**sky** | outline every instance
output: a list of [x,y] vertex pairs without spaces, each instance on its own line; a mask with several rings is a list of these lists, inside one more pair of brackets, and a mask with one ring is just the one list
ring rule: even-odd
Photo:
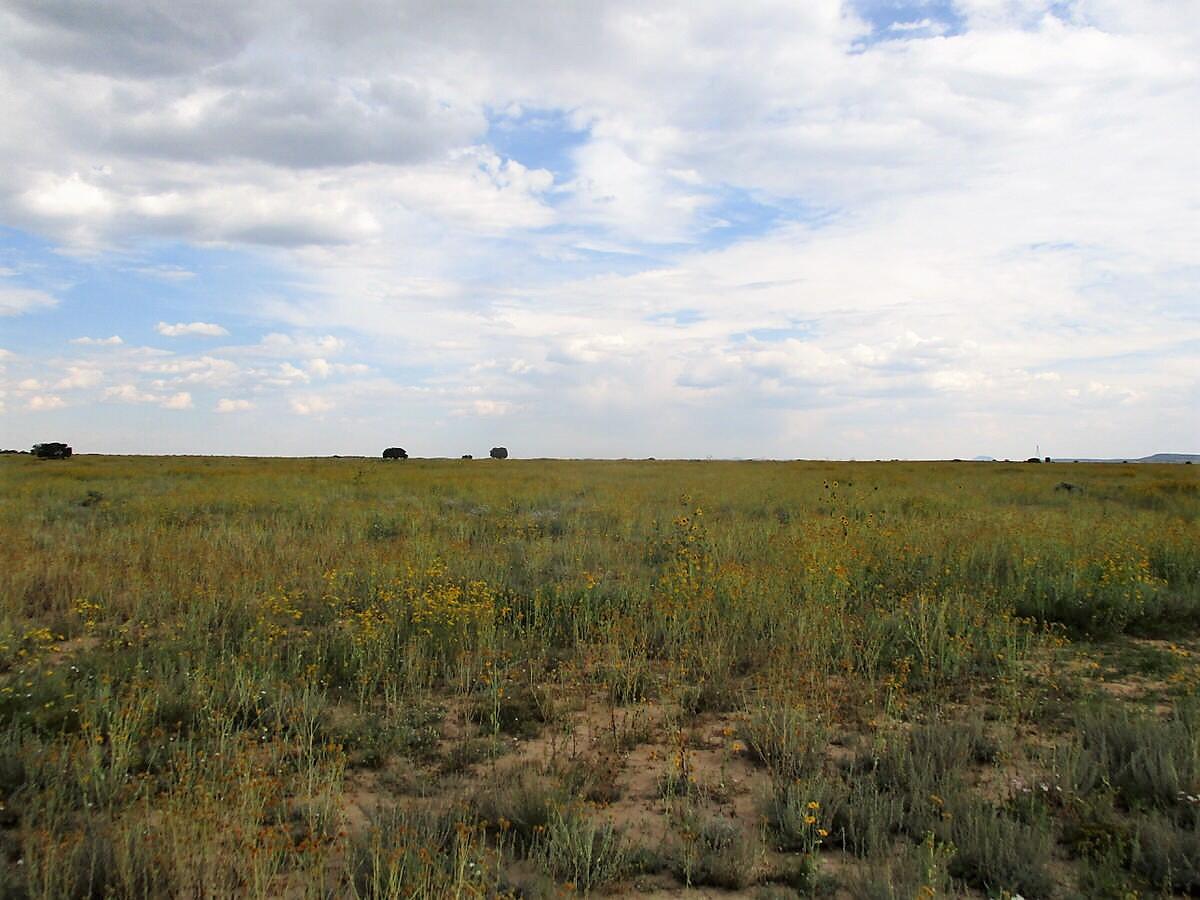
[[457,456],[504,444],[515,457],[913,458],[1140,455],[1200,451],[1200,11],[1198,0],[742,0],[731,2],[391,0],[0,0],[0,447],[64,440],[83,453],[373,454],[397,444],[414,456]]

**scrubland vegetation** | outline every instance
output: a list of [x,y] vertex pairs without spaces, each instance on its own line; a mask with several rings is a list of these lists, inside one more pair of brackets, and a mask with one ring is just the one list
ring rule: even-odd
[[1140,897],[1200,894],[1200,486],[1191,467],[961,464],[144,459],[78,456],[69,461],[0,460],[0,897],[534,897],[720,889],[750,897]]

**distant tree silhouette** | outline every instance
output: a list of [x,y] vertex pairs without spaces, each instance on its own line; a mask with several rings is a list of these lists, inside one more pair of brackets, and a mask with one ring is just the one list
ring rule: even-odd
[[391,460],[395,459],[404,460],[408,458],[408,454],[403,448],[395,447],[391,447],[384,450],[382,456],[386,460]]
[[34,444],[31,453],[39,459],[63,459],[70,458],[73,453],[72,448],[64,443],[54,442]]
[[490,452],[490,457],[493,459],[506,459],[508,456],[508,450],[504,447],[493,447]]

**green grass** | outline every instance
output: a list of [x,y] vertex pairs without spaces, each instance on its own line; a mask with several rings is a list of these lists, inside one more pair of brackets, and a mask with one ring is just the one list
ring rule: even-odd
[[[698,883],[807,893],[828,882],[822,860],[845,851],[841,888],[863,897],[976,890],[1037,896],[1196,890],[1197,720],[1194,703],[1200,623],[1200,493],[1194,467],[984,464],[290,460],[82,457],[60,462],[0,458],[0,894],[13,897],[368,896],[577,891]],[[1163,710],[1092,694],[1141,679],[1169,686]],[[1036,802],[1002,787],[1011,773],[1055,790]],[[1102,684],[1076,660],[1103,659]],[[1055,491],[1064,479],[1087,490]]]

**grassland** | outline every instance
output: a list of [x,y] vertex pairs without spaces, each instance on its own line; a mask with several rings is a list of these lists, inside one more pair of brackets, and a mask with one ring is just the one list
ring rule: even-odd
[[0,897],[545,897],[587,892],[678,896],[691,887],[753,897],[1125,897],[1200,893],[1200,484],[1187,466],[655,462],[270,460],[82,457],[59,463],[0,457]]

